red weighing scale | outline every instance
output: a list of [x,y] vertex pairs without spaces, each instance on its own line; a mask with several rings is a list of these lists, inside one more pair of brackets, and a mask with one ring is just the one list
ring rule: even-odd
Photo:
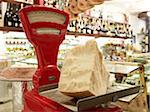
[[[64,100],[66,96],[60,93],[57,89],[59,80],[60,72],[60,71],[57,66],[57,58],[59,47],[62,42],[65,38],[66,33],[69,20],[69,15],[63,11],[62,11],[55,9],[42,6],[30,6],[22,9],[19,13],[20,17],[23,27],[24,30],[28,39],[31,43],[34,46],[37,57],[38,63],[38,67],[34,75],[33,76],[33,88],[31,91],[27,91],[24,95],[24,107],[23,112],[70,112],[74,111],[95,112],[122,112],[122,109],[116,106],[112,106],[103,108],[101,105],[106,103],[110,101],[116,101],[118,98],[133,94],[138,92],[139,91],[139,87],[135,87],[127,89],[114,92],[111,92],[105,95],[99,96],[95,96],[74,100],[74,105],[73,105],[76,109],[77,110],[72,110],[69,106],[63,105],[60,99]],[[51,93],[53,93],[49,98],[41,95],[39,91],[45,91],[43,90],[52,91]],[[73,101],[74,97],[69,99]],[[54,99],[58,99],[60,101],[58,101]],[[58,96],[56,95],[59,94]]]

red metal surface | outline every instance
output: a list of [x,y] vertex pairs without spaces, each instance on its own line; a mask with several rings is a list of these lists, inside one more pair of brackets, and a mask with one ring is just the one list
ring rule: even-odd
[[35,93],[33,89],[32,91],[26,93],[24,97],[25,101],[24,104],[24,108],[23,112],[70,112],[70,110],[62,106],[56,102],[52,101],[52,100],[45,97],[41,96],[36,92]]
[[[60,74],[59,68],[58,70],[57,65],[57,59],[58,51],[59,47],[63,40],[64,40],[67,27],[69,20],[69,15],[62,11],[55,9],[49,8],[42,6],[32,6],[24,8],[19,12],[19,13],[23,28],[29,41],[31,42],[35,49],[38,61],[38,68],[36,72],[33,76],[33,83],[34,87],[31,91],[27,91],[24,95],[24,108],[23,112],[69,112],[70,110],[55,102],[43,96],[39,95],[38,91],[39,87],[49,84],[53,84],[58,83]],[[36,11],[46,11],[55,12],[63,15],[66,17],[66,21],[63,25],[61,24],[49,22],[42,21],[34,23],[30,23],[29,20],[28,16],[27,16],[29,12],[33,12]],[[55,28],[61,31],[59,35],[49,34],[37,34],[35,30],[37,28]],[[90,112],[95,111],[93,112],[98,112],[104,109],[99,108],[101,109],[97,109],[87,110]],[[107,112],[120,112],[117,107],[115,110],[111,109]],[[101,111],[104,112],[106,111]]]
[[[39,95],[38,90],[40,86],[45,86],[43,85],[58,83],[59,79],[60,72],[58,68],[57,67],[57,57],[59,46],[62,42],[64,40],[67,27],[69,20],[69,15],[62,11],[55,9],[49,8],[42,6],[31,6],[23,9],[19,12],[20,17],[23,27],[24,30],[28,39],[33,45],[35,49],[38,61],[38,68],[36,72],[33,77],[33,83],[34,87],[32,91],[29,91],[25,93],[24,97],[25,101],[24,108],[23,112],[31,112],[29,111],[36,112],[66,112],[70,110],[68,109],[67,109],[59,104],[51,100]],[[66,18],[66,20],[64,24],[52,23],[51,22],[39,21],[35,23],[30,23],[29,20],[28,16],[27,16],[29,12],[33,12],[36,11],[48,11],[58,13],[64,15]],[[59,30],[60,30],[60,35],[48,34],[39,34],[34,30],[37,28],[55,28]]]
[[[49,84],[58,83],[60,73],[57,67],[57,60],[58,50],[60,45],[64,39],[69,19],[69,16],[65,12],[55,9],[45,7],[41,6],[32,6],[24,8],[20,12],[20,17],[23,27],[24,30],[28,39],[33,45],[35,49],[38,61],[38,69],[34,76],[33,80],[34,82],[39,81],[34,85],[37,87]],[[30,23],[29,20],[28,16],[27,16],[29,12],[33,12],[35,11],[46,11],[55,12],[64,15],[66,18],[66,20],[64,24],[63,25],[61,24],[49,22],[42,21],[33,23]],[[51,34],[39,34],[34,30],[37,28],[55,28],[61,31],[59,35]],[[55,77],[55,80],[49,80],[50,75]]]
[[44,3],[44,0],[34,0],[34,4],[41,5],[45,4]]

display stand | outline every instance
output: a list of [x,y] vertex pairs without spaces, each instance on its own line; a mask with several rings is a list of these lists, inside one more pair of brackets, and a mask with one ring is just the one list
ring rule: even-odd
[[146,98],[142,100],[146,101],[145,104],[146,102],[145,110],[148,112],[147,98],[146,100],[147,96],[147,89],[145,80],[144,75],[144,66],[142,64],[129,62],[130,63],[122,62],[118,63],[112,62],[106,62],[106,67],[110,73],[117,74],[121,74],[125,76],[132,75],[133,73],[137,73],[137,71],[140,75],[140,85],[142,89],[143,87],[144,98]]
[[17,78],[13,79],[15,78],[10,79],[3,77],[0,76],[0,80],[3,81],[8,82],[12,82],[12,102],[13,112],[21,112],[23,109],[23,96],[26,91],[28,91],[28,89],[32,87],[32,82],[31,84],[32,78]]

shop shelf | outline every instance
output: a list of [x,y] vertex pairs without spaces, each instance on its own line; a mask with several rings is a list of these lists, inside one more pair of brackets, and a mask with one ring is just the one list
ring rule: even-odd
[[0,31],[8,31],[6,32],[12,31],[19,32],[23,32],[23,29],[22,28],[10,27],[0,27]]
[[68,35],[75,35],[76,37],[81,36],[92,36],[96,38],[105,37],[112,38],[116,38],[129,39],[128,37],[115,36],[111,36],[106,34],[86,34],[75,32],[67,32]]
[[[96,38],[105,37],[112,38],[116,38],[129,39],[128,37],[112,36],[105,34],[86,34],[75,32],[67,32],[67,35],[75,35],[76,37],[81,36],[86,36],[84,37],[91,36]],[[23,32],[23,29],[22,28],[10,27],[0,27],[0,31],[12,31],[19,32]]]
[[18,1],[14,0],[2,0],[3,2],[7,2],[15,4],[26,4],[31,5],[31,3]]

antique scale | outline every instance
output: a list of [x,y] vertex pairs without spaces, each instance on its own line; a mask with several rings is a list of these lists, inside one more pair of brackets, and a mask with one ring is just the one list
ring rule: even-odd
[[[58,90],[57,89],[59,80],[60,72],[60,71],[57,66],[57,56],[59,48],[60,45],[65,38],[67,27],[69,20],[69,15],[63,11],[62,11],[55,9],[42,6],[35,5],[32,6],[26,7],[22,9],[19,13],[23,28],[26,34],[27,38],[33,46],[34,46],[37,57],[38,63],[38,67],[34,75],[32,80],[33,82],[33,89],[30,91],[26,90],[24,94],[24,107],[23,112],[69,112],[74,111],[95,112],[122,112],[122,109],[116,106],[103,106],[100,104],[106,104],[110,101],[114,101],[118,100],[118,98],[136,93],[139,91],[139,87],[135,87],[123,90],[110,93],[100,96],[95,96],[79,99],[75,99],[74,101],[74,105],[70,106],[76,109],[75,110],[69,107],[70,103],[69,105],[64,105],[60,100],[60,99],[64,100],[65,96],[61,95],[57,96]],[[52,97],[54,97],[54,99],[49,98],[44,96],[40,94],[40,91],[44,91],[45,90],[52,91]],[[55,100],[55,98],[59,100],[59,101]],[[54,89],[57,93],[55,94]]]

